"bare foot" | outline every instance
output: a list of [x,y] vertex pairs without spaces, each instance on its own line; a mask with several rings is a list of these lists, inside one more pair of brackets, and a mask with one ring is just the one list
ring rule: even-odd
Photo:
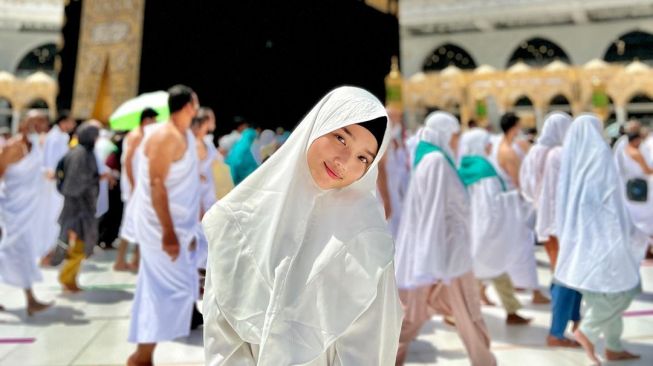
[[525,325],[529,324],[532,320],[531,318],[525,318],[515,313],[516,314],[508,314],[507,318],[506,319],[506,324],[511,325]]
[[594,346],[588,338],[584,334],[579,328],[574,333],[576,339],[580,344],[586,352],[588,356],[595,364],[600,365],[600,361],[597,356],[595,352]]
[[485,291],[485,287],[482,287],[480,293],[480,300],[482,305],[491,306],[495,306],[496,304],[489,299]]
[[52,252],[50,252],[40,260],[40,266],[43,267],[50,267],[52,266],[51,261],[53,255]]
[[444,316],[444,318],[443,319],[445,324],[455,327],[456,326],[455,319],[453,316]]
[[615,361],[626,360],[639,359],[640,355],[629,353],[630,352],[624,350],[619,352],[611,351],[608,349],[606,349],[605,352],[606,359],[609,361]]
[[566,338],[562,338],[562,339],[555,337],[551,335],[548,335],[546,340],[547,344],[547,346],[552,347],[578,348],[582,345],[573,340]]
[[134,273],[137,273],[139,268],[139,264],[137,263],[131,263],[126,266],[128,266],[128,270]]
[[532,303],[535,304],[548,304],[550,303],[550,299],[545,296],[539,291],[534,291],[533,294]]
[[81,288],[75,283],[71,284],[62,284],[63,291],[66,293],[77,293],[82,291],[82,288]]
[[53,304],[52,302],[48,303],[41,303],[37,301],[28,304],[27,308],[27,312],[28,316],[33,316],[34,314],[45,310],[52,306]]
[[130,355],[130,356],[127,361],[127,366],[153,366],[153,363],[151,362],[142,362],[137,360],[137,356],[135,352],[134,354]]
[[131,269],[130,265],[129,265],[123,261],[119,261],[121,262],[116,262],[113,267],[114,271],[128,271]]

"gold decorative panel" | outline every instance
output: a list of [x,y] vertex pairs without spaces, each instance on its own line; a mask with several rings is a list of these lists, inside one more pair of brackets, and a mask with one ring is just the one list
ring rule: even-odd
[[74,117],[82,119],[94,118],[106,123],[111,112],[123,102],[137,95],[140,65],[143,25],[143,17],[145,0],[83,0],[79,44],[74,84],[72,110]]

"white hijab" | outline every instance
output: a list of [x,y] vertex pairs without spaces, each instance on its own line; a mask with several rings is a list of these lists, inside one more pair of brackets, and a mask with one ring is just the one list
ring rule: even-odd
[[459,152],[460,157],[467,156],[476,156],[487,157],[487,146],[491,144],[491,135],[485,129],[479,128],[473,128],[468,131],[464,134],[464,138],[461,138]]
[[620,179],[613,161],[611,150],[601,135],[601,123],[596,116],[584,115],[579,117],[573,122],[565,139],[556,199],[556,227],[560,242],[560,250],[555,276],[556,280],[569,287],[593,292],[612,293],[629,290],[639,285],[639,264],[644,252],[646,237],[635,228],[625,206]]
[[429,114],[426,118],[424,127],[420,132],[418,136],[420,141],[424,141],[439,147],[448,154],[450,158],[454,159],[455,155],[451,149],[450,144],[451,137],[456,133],[460,132],[460,125],[456,117],[447,112],[437,111]]
[[[469,227],[469,201],[465,190],[455,168],[451,166],[443,154],[434,152],[426,155],[414,169],[407,195],[404,201],[403,212],[396,244],[396,274],[397,284],[400,289],[413,289],[443,281],[447,283],[472,269],[471,245]],[[450,155],[451,151],[449,144],[452,135],[460,129],[456,118],[446,112],[435,112],[428,116],[424,127],[419,135],[420,140],[436,145]]]
[[548,154],[552,148],[562,145],[565,135],[572,122],[572,117],[566,113],[560,112],[551,112],[545,119],[542,131],[535,145],[529,151],[520,168],[520,178],[521,192],[525,199],[534,204],[538,202],[541,189],[541,184],[544,172],[546,160]]
[[346,188],[326,191],[319,189],[311,177],[306,158],[308,150],[314,140],[339,128],[380,118],[388,119],[383,105],[370,92],[354,87],[340,87],[327,94],[304,118],[280,149],[264,164],[215,205],[204,217],[203,226],[209,242],[208,275],[211,279],[206,292],[216,301],[205,306],[216,307],[244,341],[260,345],[259,365],[303,364],[313,359],[326,349],[367,309],[377,296],[377,285],[384,272],[392,271],[393,245],[379,202],[375,196],[378,164],[390,141],[390,128],[388,122],[377,157],[363,177]]

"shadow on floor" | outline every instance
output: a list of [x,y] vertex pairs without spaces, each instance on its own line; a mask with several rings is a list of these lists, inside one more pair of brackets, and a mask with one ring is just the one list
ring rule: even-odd
[[100,286],[90,286],[84,287],[84,291],[75,294],[65,293],[61,293],[58,297],[62,297],[72,302],[81,302],[93,304],[114,304],[126,301],[131,301],[133,298],[133,292],[120,289],[107,288]]
[[7,309],[2,313],[11,314],[16,318],[13,320],[4,321],[0,320],[0,324],[7,324],[41,326],[49,326],[55,324],[78,325],[82,325],[90,323],[90,320],[84,318],[85,313],[83,311],[67,306],[57,306],[56,302],[52,307],[44,311],[28,317],[25,308]]

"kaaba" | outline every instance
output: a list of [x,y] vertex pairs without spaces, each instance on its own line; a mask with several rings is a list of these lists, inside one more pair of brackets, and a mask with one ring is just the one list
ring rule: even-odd
[[[395,16],[378,11],[361,1],[347,0],[323,1],[257,1],[147,0],[145,4],[142,20],[142,44],[138,77],[138,93],[165,89],[177,83],[189,85],[198,93],[201,104],[214,108],[218,121],[218,133],[228,133],[234,116],[242,116],[250,122],[265,128],[284,127],[290,130],[318,100],[331,89],[340,85],[353,85],[366,88],[382,100],[385,95],[384,78],[390,70],[391,57],[399,53],[398,21]],[[64,46],[60,52],[62,67],[59,76],[60,93],[57,104],[60,109],[70,108],[74,98],[73,89],[78,52],[83,0],[70,0],[65,9],[66,22],[63,30]]]

